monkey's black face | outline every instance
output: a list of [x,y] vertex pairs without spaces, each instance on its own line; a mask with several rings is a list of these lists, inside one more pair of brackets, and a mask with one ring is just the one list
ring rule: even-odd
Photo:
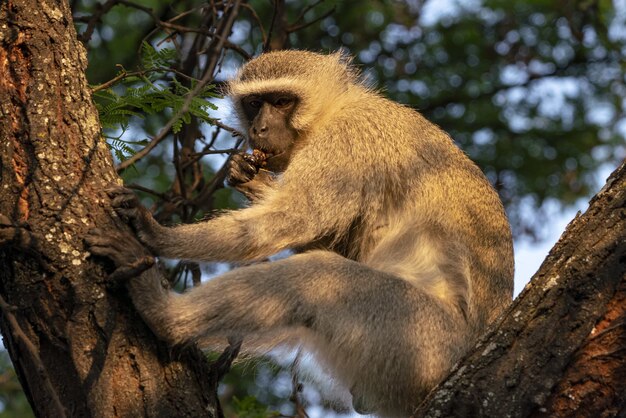
[[297,131],[292,127],[291,122],[298,100],[293,94],[280,92],[246,96],[242,100],[242,106],[246,117],[250,125],[249,136],[251,147],[262,151],[269,156],[268,162],[272,167],[272,171],[283,171],[289,161],[294,144],[297,138]]

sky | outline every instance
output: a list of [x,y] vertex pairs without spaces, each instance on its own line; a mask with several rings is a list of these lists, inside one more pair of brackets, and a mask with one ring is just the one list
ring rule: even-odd
[[568,224],[574,219],[577,210],[584,211],[587,205],[581,203],[577,209],[570,209],[564,212],[559,216],[551,220],[546,239],[538,242],[532,242],[528,240],[518,240],[514,242],[515,268],[514,298],[519,294],[537,271],[551,249],[556,243]]

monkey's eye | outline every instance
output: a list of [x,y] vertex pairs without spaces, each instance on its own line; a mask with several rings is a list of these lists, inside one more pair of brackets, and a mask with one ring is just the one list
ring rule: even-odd
[[280,97],[274,102],[274,106],[281,108],[287,107],[293,103],[293,99],[292,99],[288,97]]
[[257,99],[252,99],[248,101],[248,105],[253,108],[257,108],[257,109],[261,107],[262,105],[262,101]]

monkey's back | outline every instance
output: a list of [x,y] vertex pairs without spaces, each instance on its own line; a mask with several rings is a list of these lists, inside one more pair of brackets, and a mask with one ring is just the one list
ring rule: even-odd
[[[447,303],[458,304],[478,333],[507,306],[511,299],[513,286],[513,251],[510,227],[499,197],[482,172],[453,142],[447,134],[416,111],[381,97],[367,90],[358,89],[357,100],[343,104],[346,110],[330,126],[329,138],[343,138],[339,143],[325,144],[325,158],[353,161],[343,169],[350,171],[346,180],[362,183],[360,213],[351,226],[349,242],[358,247],[348,249],[346,253],[375,268],[393,273],[411,282],[427,288]],[[345,135],[345,132],[359,132],[359,135]],[[329,153],[342,154],[339,158]]]

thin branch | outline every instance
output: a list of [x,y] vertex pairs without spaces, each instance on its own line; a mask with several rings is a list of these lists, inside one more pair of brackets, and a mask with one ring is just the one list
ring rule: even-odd
[[231,148],[227,149],[216,150],[212,149],[206,149],[200,152],[194,153],[189,156],[187,161],[182,164],[182,170],[186,169],[190,166],[198,161],[204,156],[209,155],[226,154],[230,155],[236,152],[240,151],[240,148]]
[[313,25],[318,22],[328,17],[333,14],[336,10],[336,9],[335,5],[331,8],[327,12],[316,18],[311,21],[302,23],[303,24],[294,24],[287,27],[286,30],[287,33],[292,33]]
[[[174,17],[168,20],[168,22],[172,22],[188,15],[199,10],[207,8],[209,6],[206,4],[202,4],[202,5],[194,7],[181,13]],[[211,7],[213,14],[213,15],[217,15],[217,9],[213,6],[218,5],[222,7],[224,6],[224,2],[219,2],[214,4],[211,2],[212,3]]]
[[0,311],[4,317],[17,344],[21,346],[30,357],[33,364],[41,380],[41,383],[46,393],[49,397],[50,404],[48,405],[50,416],[62,418],[68,417],[66,411],[60,400],[56,391],[51,382],[45,367],[39,355],[39,351],[25,333],[13,313],[17,309],[13,306],[8,304],[0,294]]
[[130,183],[132,184],[125,184],[124,188],[125,187],[143,192],[149,194],[150,194],[162,200],[168,200],[167,194],[158,192],[135,183]]
[[233,361],[235,360],[239,353],[243,340],[242,338],[229,338],[228,341],[229,345],[220,356],[215,363],[217,370],[217,380],[219,381],[230,369]]
[[245,3],[241,5],[245,9],[249,11],[252,16],[253,19],[256,20],[258,27],[261,32],[262,39],[262,43],[264,46],[267,41],[267,37],[268,38],[266,34],[261,20],[256,11],[253,7]]
[[222,48],[228,33],[230,33],[231,29],[240,6],[241,0],[235,0],[233,4],[225,14],[225,20],[223,20],[222,28],[220,36],[214,37],[217,41],[213,49],[214,53],[210,55],[211,59],[207,65],[204,76],[196,85],[193,90],[188,93],[184,103],[178,111],[166,124],[161,130],[157,136],[155,136],[147,146],[128,159],[120,163],[116,168],[118,173],[137,162],[144,157],[162,141],[167,135],[176,121],[186,112],[187,112],[192,101],[213,77],[213,72],[217,64],[218,57],[218,53]]
[[239,148],[229,148],[227,149],[219,149],[217,150],[211,149],[204,151],[192,154],[191,156],[194,157],[201,157],[206,155],[227,154],[231,154],[235,152],[239,151]]
[[205,75],[203,78],[211,77],[215,70],[225,43],[232,30],[232,27],[240,6],[241,0],[235,0],[231,8],[224,14],[228,13],[224,21],[222,18],[221,27],[218,31],[220,33],[215,35],[213,41],[218,40],[213,46],[212,51],[207,52],[210,59],[205,68]]
[[198,33],[212,38],[218,35],[208,29],[189,27],[172,23],[190,12],[191,11],[186,11],[166,21],[159,18],[152,8],[141,5],[128,0],[114,0],[119,4],[142,11],[149,15],[155,23],[155,25],[163,29],[169,29],[181,33]]
[[304,18],[306,14],[307,13],[314,8],[325,1],[326,0],[319,0],[304,8],[300,14],[293,23],[293,24],[297,24],[302,21],[304,21]]
[[241,138],[245,138],[245,134],[240,131],[236,129],[224,124],[218,120],[213,121],[214,125],[226,131],[231,133],[233,136]]
[[181,77],[189,80],[194,82],[199,80],[181,72],[175,69],[168,67],[156,67],[154,68],[146,69],[142,70],[129,72],[124,69],[121,70],[120,74],[108,81],[99,85],[92,87],[92,92],[100,91],[108,88],[122,80],[128,78],[137,76],[141,77],[145,76],[150,73],[157,72],[163,72],[165,73],[170,72],[175,74]]
[[[252,56],[240,46],[233,43],[225,39],[224,44],[224,48],[237,52],[240,55],[246,60],[251,60]],[[203,54],[201,53],[206,53],[206,49],[198,52],[198,53]]]
[[[273,0],[274,7],[273,8],[272,18],[270,24],[270,26],[268,31],[268,35],[263,44],[263,52],[268,52],[270,47],[271,40],[276,21],[279,11],[284,5],[284,0]],[[279,5],[279,2],[283,3]]]
[[[226,177],[228,163],[232,155],[231,153],[222,166],[215,174],[211,181],[211,183],[194,198],[192,202],[198,207],[204,200],[213,195],[213,194],[218,188],[222,186]],[[243,138],[238,138],[238,139],[235,145],[235,149],[239,149],[243,142]]]
[[[87,22],[87,26],[84,32],[78,36],[79,41],[85,44],[91,39],[97,23],[101,21],[102,16],[107,13],[113,7],[118,4],[118,0],[107,0],[103,5],[97,4],[96,7],[96,12],[91,16]],[[73,20],[77,21],[81,20],[80,18],[76,18]]]

